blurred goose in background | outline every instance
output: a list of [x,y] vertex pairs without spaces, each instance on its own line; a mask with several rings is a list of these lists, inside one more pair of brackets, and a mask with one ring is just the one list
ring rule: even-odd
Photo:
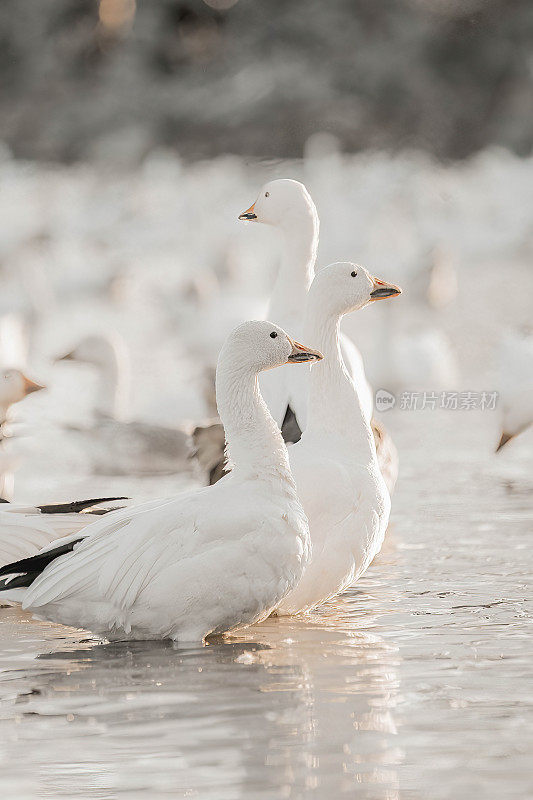
[[11,368],[0,370],[0,451],[0,565],[16,559],[32,555],[44,546],[58,538],[72,533],[87,525],[91,515],[106,513],[112,509],[99,507],[101,503],[127,499],[125,498],[104,498],[38,506],[31,506],[10,503],[14,492],[14,471],[19,465],[19,457],[11,452],[8,446],[15,437],[10,435],[6,421],[10,415],[11,406],[33,393],[46,388],[28,378],[21,370]]
[[393,311],[382,316],[380,333],[377,340],[380,359],[375,371],[376,384],[382,389],[395,393],[405,390],[409,391],[422,390],[433,391],[444,390],[453,391],[459,386],[459,372],[456,357],[450,342],[445,333],[437,327],[417,327],[414,323],[407,329],[402,329]]
[[26,323],[22,314],[14,312],[0,313],[0,364],[21,368],[25,367],[27,361],[29,342],[28,340],[29,336]]
[[440,245],[431,251],[429,263],[410,277],[408,291],[409,301],[417,303],[409,315],[400,315],[395,307],[386,307],[381,315],[378,339],[379,358],[373,365],[372,377],[375,385],[392,392],[423,390],[432,391],[457,389],[460,383],[460,373],[456,356],[451,340],[438,322],[438,314],[455,300],[458,288],[458,281],[455,260],[451,252]]
[[18,457],[11,450],[10,441],[13,437],[8,425],[11,407],[22,400],[30,394],[39,391],[45,387],[28,378],[21,370],[13,368],[0,368],[0,499],[9,500],[13,497],[14,489],[14,473],[20,462]]
[[82,339],[74,349],[57,360],[62,361],[73,361],[91,365],[98,371],[99,380],[91,428],[69,428],[84,436],[84,442],[96,472],[104,474],[170,474],[191,469],[190,454],[190,434],[184,430],[138,421],[127,421],[127,408],[129,389],[129,360],[125,344],[119,336],[105,335],[92,335]]
[[8,419],[11,406],[21,401],[30,394],[44,389],[45,387],[28,378],[21,370],[13,368],[2,368],[0,365],[0,426]]
[[342,317],[379,299],[397,296],[402,291],[396,286],[374,278],[363,267],[347,262],[339,262],[324,268],[316,274],[308,295],[304,324],[304,336],[315,343],[324,355],[324,361],[312,367],[310,374],[308,420],[300,441],[289,448],[290,462],[300,498],[309,522],[313,556],[301,580],[281,603],[278,612],[290,614],[306,611],[341,591],[363,574],[381,548],[390,514],[390,497],[378,464],[374,437],[359,395],[359,388],[347,371],[342,358],[339,330]]
[[322,354],[293,342],[280,327],[265,321],[244,323],[227,338],[219,357],[216,380],[217,404],[225,429],[233,472],[214,486],[183,493],[171,499],[151,501],[115,514],[90,526],[87,531],[64,540],[59,547],[48,547],[36,556],[4,566],[0,574],[11,576],[0,583],[6,600],[19,601],[39,618],[88,629],[112,639],[171,639],[181,642],[200,642],[209,634],[264,620],[299,580],[310,556],[308,523],[297,495],[284,441],[262,398],[258,386],[258,372],[285,364],[319,360]]
[[407,311],[402,312],[393,305],[383,308],[378,316],[377,334],[373,341],[373,353],[380,356],[369,360],[369,371],[374,386],[396,394],[406,391],[422,391],[457,390],[460,384],[460,372],[457,358],[452,342],[440,322],[441,312],[455,301],[458,283],[455,260],[452,252],[441,246],[435,246],[425,255],[422,264],[415,269],[411,269],[406,280],[408,284],[406,291],[410,304]]
[[533,331],[529,329],[518,331],[507,331],[501,342],[499,355],[500,365],[500,389],[501,435],[497,448],[497,452],[512,439],[531,425],[533,421]]
[[434,248],[431,254],[431,261],[427,277],[427,284],[425,296],[427,304],[432,308],[438,310],[442,309],[454,302],[457,296],[458,290],[458,280],[456,262],[453,252],[449,249],[441,245]]

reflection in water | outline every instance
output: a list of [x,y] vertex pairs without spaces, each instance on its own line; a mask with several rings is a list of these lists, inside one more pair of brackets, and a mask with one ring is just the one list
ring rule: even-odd
[[[392,714],[396,689],[397,650],[375,634],[360,630],[345,608],[341,616],[332,606],[323,616],[302,623],[273,619],[226,641],[216,641],[203,648],[177,648],[167,643],[87,643],[82,649],[73,649],[67,638],[64,649],[39,655],[37,668],[11,674],[18,686],[18,696],[12,711],[45,767],[44,786],[59,797],[82,791],[84,797],[100,797],[99,791],[140,791],[150,785],[152,792],[185,791],[192,787],[206,797],[235,797],[235,786],[242,797],[269,796],[289,797],[321,787],[333,795],[354,790],[354,781],[382,785],[381,797],[396,797],[398,781],[395,766],[400,756],[394,745],[395,724]],[[7,764],[16,756],[17,738],[2,745]],[[83,769],[65,768],[74,759],[83,763]]]
[[[394,504],[393,522],[380,558],[354,588],[307,619],[271,618],[262,624],[210,642],[206,647],[178,648],[166,643],[103,643],[81,632],[31,620],[17,609],[0,609],[0,789],[3,797],[102,800],[121,798],[193,797],[210,800],[358,797],[367,800],[465,800],[471,798],[519,800],[532,795],[529,761],[530,662],[526,649],[530,510],[528,493],[521,491],[528,473],[519,448],[515,449],[511,493],[502,460],[489,468],[477,437],[485,436],[469,417],[463,422],[461,417],[420,418],[397,436],[403,457],[401,478]],[[424,437],[424,449],[408,447],[414,434]],[[427,470],[427,451],[435,454],[435,469]]]

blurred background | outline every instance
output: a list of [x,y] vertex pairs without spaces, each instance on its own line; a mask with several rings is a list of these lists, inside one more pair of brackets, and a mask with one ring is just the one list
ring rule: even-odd
[[[367,0],[189,0],[43,0],[4,0],[1,7],[0,162],[0,359],[3,367],[19,367],[48,387],[13,407],[2,447],[4,471],[16,473],[15,498],[32,500],[38,492],[66,497],[85,488],[88,475],[117,472],[92,453],[96,437],[82,438],[78,429],[97,431],[97,410],[127,419],[185,428],[214,414],[212,383],[218,349],[230,329],[244,319],[263,315],[277,268],[280,244],[273,229],[237,221],[267,179],[289,177],[304,181],[317,205],[322,225],[318,266],[337,260],[354,260],[405,289],[401,299],[346,319],[344,325],[361,347],[372,384],[401,396],[401,391],[494,391],[500,387],[500,342],[530,322],[533,185],[532,131],[533,7],[524,0],[394,0],[378,3]],[[87,334],[97,333],[112,343],[114,366],[54,361]],[[491,459],[501,428],[498,408],[473,414],[480,445]],[[407,429],[412,442],[415,412],[401,411],[398,403],[387,424],[399,437]],[[138,492],[165,494],[166,478],[150,480],[149,467]],[[93,485],[131,491],[131,476],[114,477],[111,482],[93,477]],[[442,425],[443,414],[433,411],[428,425]],[[460,430],[447,411],[448,427]]]
[[2,5],[2,136],[16,157],[71,162],[98,157],[134,165],[155,147],[171,147],[186,159],[213,158],[223,153],[272,158],[302,157],[307,139],[318,131],[334,133],[344,151],[417,148],[443,159],[465,158],[488,146],[499,145],[521,156],[530,155],[532,122],[530,110],[532,87],[531,41],[533,12],[527,0],[396,0],[378,3],[367,0],[289,0],[155,0],[137,3],[133,0],[6,0]]

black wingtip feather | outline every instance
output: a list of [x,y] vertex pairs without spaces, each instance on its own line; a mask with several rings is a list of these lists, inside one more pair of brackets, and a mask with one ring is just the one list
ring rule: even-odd
[[26,588],[30,586],[38,575],[38,572],[30,572],[12,577],[4,578],[0,580],[0,592],[17,588]]
[[302,435],[302,432],[294,412],[290,405],[288,405],[286,411],[284,419],[281,428],[282,437],[286,443],[297,443],[300,439]]
[[92,506],[99,505],[105,502],[127,500],[131,498],[120,496],[122,497],[112,497],[96,498],[85,500],[74,501],[66,503],[37,506],[44,513],[51,514],[74,513],[78,513]]
[[[61,545],[48,551],[39,553],[33,556],[11,563],[0,568],[0,576],[11,575],[17,575],[22,573],[21,577],[33,575],[29,583],[18,584],[19,586],[28,585],[53,561],[57,558],[67,553],[72,551],[75,545],[82,541],[86,537],[81,537],[77,539]],[[0,591],[14,587],[14,583],[11,581],[6,582],[2,581],[0,585]]]

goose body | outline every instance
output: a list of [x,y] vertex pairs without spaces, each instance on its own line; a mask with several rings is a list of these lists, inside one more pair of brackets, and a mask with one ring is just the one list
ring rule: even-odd
[[399,288],[372,278],[362,267],[343,262],[327,266],[316,275],[309,293],[304,332],[324,353],[325,359],[311,369],[307,426],[300,441],[289,449],[290,461],[298,492],[308,518],[312,543],[312,557],[300,582],[282,601],[277,612],[289,614],[306,611],[346,588],[365,571],[381,547],[390,514],[390,497],[379,467],[373,434],[355,385],[343,362],[339,333],[340,320],[344,314],[361,308],[375,299],[399,294]]
[[113,475],[140,475],[169,474],[189,470],[190,437],[187,431],[144,422],[126,421],[119,421],[104,414],[94,414],[92,429],[69,428],[82,437],[96,474]]
[[265,618],[298,582],[308,561],[310,549],[307,520],[297,496],[283,439],[258,390],[258,372],[293,361],[317,359],[321,355],[297,345],[278,327],[265,321],[244,323],[229,336],[219,356],[216,381],[218,410],[224,425],[234,471],[215,486],[184,493],[172,499],[153,501],[116,513],[108,520],[104,518],[76,536],[67,538],[56,553],[53,547],[32,559],[6,566],[0,573],[12,576],[1,587],[9,599],[22,601],[23,606],[42,618],[89,629],[111,638],[170,638],[177,641],[201,641],[208,633],[224,631]]
[[190,437],[188,431],[142,421],[127,419],[127,406],[129,375],[128,358],[124,343],[118,336],[91,335],[80,341],[71,352],[59,359],[89,364],[99,371],[99,388],[91,425],[87,427],[68,427],[82,439],[84,448],[96,473],[109,475],[148,474],[168,474],[190,469]]
[[405,391],[424,390],[428,391],[449,390],[459,385],[459,372],[453,348],[445,332],[436,326],[428,327],[420,327],[415,331],[406,331],[398,329],[392,313],[384,318],[380,339],[380,352],[382,356],[376,379],[381,387],[394,393]]

